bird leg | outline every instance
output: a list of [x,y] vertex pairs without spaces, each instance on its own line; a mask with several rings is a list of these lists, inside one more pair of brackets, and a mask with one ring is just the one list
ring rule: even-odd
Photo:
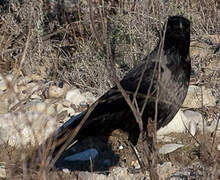
[[146,167],[140,156],[140,155],[136,147],[130,142],[129,143],[138,161],[140,165],[140,169],[144,169],[144,167]]

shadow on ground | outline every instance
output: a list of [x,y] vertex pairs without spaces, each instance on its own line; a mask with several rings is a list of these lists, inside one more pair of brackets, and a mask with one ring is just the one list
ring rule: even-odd
[[109,169],[113,166],[117,165],[119,162],[119,155],[118,155],[114,152],[111,144],[109,143],[107,138],[103,137],[90,137],[78,143],[77,143],[62,153],[61,157],[57,160],[56,164],[56,168],[59,169],[64,169],[66,168],[72,171],[78,170],[81,171],[109,171]]

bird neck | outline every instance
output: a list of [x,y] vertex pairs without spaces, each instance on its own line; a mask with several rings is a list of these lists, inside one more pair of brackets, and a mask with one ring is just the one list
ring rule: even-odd
[[163,48],[165,54],[171,54],[169,53],[179,54],[177,55],[181,56],[182,59],[186,59],[189,54],[189,42],[183,41],[174,41],[176,42],[165,41]]
[[190,40],[190,36],[186,38],[180,39],[174,39],[176,38],[171,36],[167,37],[166,35],[165,39],[163,49],[166,55],[167,54],[172,53],[176,53],[184,59],[186,59],[189,54],[189,48]]

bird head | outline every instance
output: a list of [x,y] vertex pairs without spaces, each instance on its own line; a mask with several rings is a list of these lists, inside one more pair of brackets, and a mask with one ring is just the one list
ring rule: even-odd
[[181,52],[186,55],[187,54],[189,53],[190,39],[190,21],[187,19],[181,16],[170,16],[168,19],[167,25],[165,25],[164,30],[165,34],[164,45],[164,50],[173,49],[178,50],[178,52]]

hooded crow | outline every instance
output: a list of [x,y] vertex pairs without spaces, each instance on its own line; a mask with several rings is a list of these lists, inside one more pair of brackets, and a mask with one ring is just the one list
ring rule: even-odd
[[[191,62],[189,54],[190,40],[190,21],[182,16],[170,16],[162,32],[162,36],[156,48],[147,56],[143,60],[143,62],[129,71],[120,82],[121,85],[132,100],[136,90],[138,88],[137,94],[135,95],[136,101],[136,105],[140,110],[144,106],[142,115],[143,129],[147,134],[147,123],[149,118],[155,119],[155,113],[157,113],[157,129],[165,126],[172,120],[180,108],[186,96],[189,84],[191,68]],[[140,132],[139,127],[131,110],[119,89],[115,86],[108,91],[102,96],[90,107],[84,112],[72,117],[65,123],[45,142],[44,147],[48,150],[47,154],[53,157],[65,149],[61,149],[65,143],[66,147],[70,145],[75,141],[80,141],[90,136],[108,136],[114,129],[120,129],[128,133],[130,142],[136,146]],[[78,125],[79,125],[85,117],[88,111],[92,111],[78,130]],[[76,134],[72,133],[77,129],[78,133]],[[157,109],[154,107],[157,102]]]

